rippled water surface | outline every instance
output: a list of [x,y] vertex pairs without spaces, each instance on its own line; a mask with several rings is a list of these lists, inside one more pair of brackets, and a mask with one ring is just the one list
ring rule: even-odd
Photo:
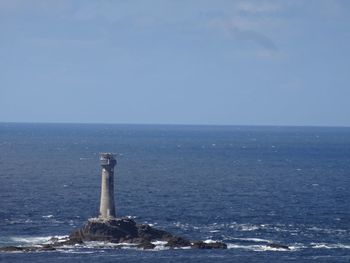
[[[159,244],[154,251],[142,251],[129,246],[119,249],[107,244],[90,243],[85,246],[69,247],[55,252],[0,254],[0,262],[59,262],[65,260],[92,262],[108,262],[121,260],[125,262],[251,262],[350,262],[350,128],[262,127],[176,126],[39,124],[8,124],[2,123],[0,129],[0,246],[17,245],[29,245],[45,242],[53,236],[63,236],[81,225],[90,217],[97,215],[99,202],[100,172],[97,153],[106,151],[118,153],[116,173],[116,200],[118,216],[133,216],[139,223],[149,223],[190,239],[217,240],[225,242],[229,250],[168,250]],[[271,241],[290,246],[291,250],[275,249],[268,246]]]

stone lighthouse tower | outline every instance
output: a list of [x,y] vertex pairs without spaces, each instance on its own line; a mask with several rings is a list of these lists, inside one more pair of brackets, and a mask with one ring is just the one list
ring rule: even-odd
[[116,217],[115,209],[114,196],[114,168],[116,164],[116,159],[112,153],[100,153],[100,163],[102,167],[102,173],[101,192],[100,209],[100,213],[99,217],[103,219],[110,219]]

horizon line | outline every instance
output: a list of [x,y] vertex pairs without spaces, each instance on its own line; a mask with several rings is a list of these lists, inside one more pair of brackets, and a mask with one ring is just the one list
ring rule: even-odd
[[52,125],[59,124],[66,125],[64,124],[79,125],[114,125],[147,126],[202,126],[209,127],[207,126],[220,127],[277,127],[281,128],[286,127],[286,128],[290,127],[290,128],[294,127],[317,128],[350,128],[350,126],[343,125],[339,126],[333,125],[315,125],[309,124],[305,125],[293,124],[214,124],[202,123],[198,124],[176,123],[135,123],[101,122],[59,122],[27,121],[0,121],[0,124],[45,124]]

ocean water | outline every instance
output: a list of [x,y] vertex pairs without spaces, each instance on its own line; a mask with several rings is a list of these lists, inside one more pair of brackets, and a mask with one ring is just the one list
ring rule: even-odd
[[[46,241],[53,236],[63,236],[82,225],[87,219],[98,214],[100,186],[99,152],[117,152],[117,161],[115,185],[117,212],[118,216],[130,216],[140,223],[148,223],[189,239],[216,240],[226,242],[228,250],[193,250],[183,249],[169,250],[160,245],[153,251],[144,251],[129,247],[117,250],[111,246],[91,242],[86,246],[69,247],[53,252],[15,253],[0,253],[0,262],[59,262],[63,261],[88,262],[240,262],[350,262],[350,128],[203,126],[110,125],[56,124],[15,124],[1,123],[0,128],[0,246],[17,245],[30,245]],[[273,249],[268,246],[271,241],[291,246],[291,250]]]

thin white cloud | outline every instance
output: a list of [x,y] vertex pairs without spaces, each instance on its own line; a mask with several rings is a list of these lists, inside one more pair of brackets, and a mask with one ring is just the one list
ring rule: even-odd
[[255,14],[262,13],[270,13],[278,11],[282,9],[281,0],[280,2],[272,1],[239,1],[235,6],[238,12],[239,11]]
[[281,56],[276,40],[282,36],[277,32],[283,32],[282,27],[286,25],[283,21],[283,14],[288,9],[292,2],[289,0],[282,1],[270,0],[243,0],[241,1],[237,1],[232,4],[231,9],[225,10],[223,13],[211,18],[208,23],[209,27],[220,31],[233,40],[241,41],[255,44],[255,48],[250,45],[251,51],[256,57],[264,59],[273,59]]
[[222,31],[225,35],[234,39],[253,42],[264,49],[268,50],[271,52],[279,50],[276,45],[272,39],[263,33],[263,29],[261,19],[243,17],[235,16],[228,19],[220,18],[211,20],[209,24],[211,28],[216,28]]

